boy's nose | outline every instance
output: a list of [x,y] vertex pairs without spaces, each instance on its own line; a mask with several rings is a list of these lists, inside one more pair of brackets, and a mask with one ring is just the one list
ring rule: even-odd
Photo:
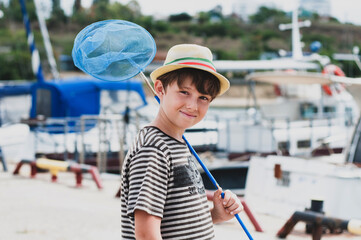
[[188,100],[187,105],[186,107],[191,110],[197,111],[198,109],[198,102],[197,100],[199,99],[194,99],[192,98]]

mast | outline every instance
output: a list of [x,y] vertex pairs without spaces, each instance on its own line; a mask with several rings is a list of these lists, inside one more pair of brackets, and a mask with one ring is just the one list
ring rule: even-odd
[[295,60],[302,60],[303,57],[301,40],[300,27],[310,27],[312,22],[308,20],[301,22],[298,21],[299,2],[297,0],[297,4],[292,12],[292,23],[288,24],[280,24],[278,28],[282,31],[291,29],[292,31],[292,58]]
[[54,79],[59,79],[59,72],[58,72],[56,63],[50,39],[46,25],[44,16],[41,9],[41,4],[38,0],[34,0],[36,12],[37,17],[39,22],[40,28],[42,35],[46,52],[48,60],[50,67],[50,69]]
[[301,39],[299,30],[298,15],[298,7],[297,7],[293,10],[292,17],[292,58],[296,60],[300,60],[303,57],[301,45]]
[[31,53],[32,67],[33,72],[36,77],[38,82],[44,82],[45,80],[42,69],[39,53],[36,47],[33,33],[32,33],[30,25],[30,21],[28,15],[25,4],[25,0],[19,0],[23,17],[23,21],[26,31],[27,40],[30,50]]

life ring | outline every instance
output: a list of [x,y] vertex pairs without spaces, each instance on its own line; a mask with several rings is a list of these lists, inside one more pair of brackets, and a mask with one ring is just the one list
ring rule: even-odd
[[[323,74],[339,76],[343,77],[346,76],[344,72],[343,72],[341,68],[336,65],[332,64],[328,64],[330,65],[325,66],[322,71]],[[333,92],[330,86],[326,84],[325,84],[321,86],[323,90],[327,95],[332,96]],[[344,89],[343,85],[341,85],[336,87],[336,91],[339,93]]]
[[332,91],[329,85],[324,84],[323,86],[322,84],[322,88],[325,93],[330,96],[332,96]]
[[328,64],[330,65],[325,66],[322,71],[323,74],[327,74],[331,75],[342,76],[342,77],[346,76],[344,72],[343,72],[341,68],[336,65],[332,64]]

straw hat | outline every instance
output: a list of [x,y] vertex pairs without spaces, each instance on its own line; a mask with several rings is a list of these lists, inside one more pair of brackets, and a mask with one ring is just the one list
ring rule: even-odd
[[212,62],[212,54],[210,50],[206,47],[201,46],[194,44],[182,44],[173,46],[168,52],[166,59],[163,66],[158,68],[151,73],[150,76],[153,82],[160,76],[171,71],[176,70],[182,68],[194,68],[206,71],[212,74],[219,79],[220,83],[220,91],[219,95],[221,95],[226,91],[227,91],[230,85],[229,81],[223,76],[217,72]]

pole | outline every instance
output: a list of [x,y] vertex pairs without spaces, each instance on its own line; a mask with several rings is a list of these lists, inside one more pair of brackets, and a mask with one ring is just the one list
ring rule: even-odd
[[34,0],[35,6],[36,11],[40,27],[41,32],[43,37],[44,43],[45,48],[48,59],[48,60],[52,74],[55,79],[59,79],[59,73],[57,69],[55,58],[53,52],[52,45],[51,47],[50,39],[46,25],[45,20],[45,18],[42,12],[39,0]]
[[30,49],[32,62],[32,69],[34,74],[39,82],[43,82],[45,81],[42,70],[39,53],[36,47],[33,33],[31,31],[30,23],[27,11],[26,9],[25,0],[19,0],[23,17],[23,22],[25,26],[27,39],[28,44]]

